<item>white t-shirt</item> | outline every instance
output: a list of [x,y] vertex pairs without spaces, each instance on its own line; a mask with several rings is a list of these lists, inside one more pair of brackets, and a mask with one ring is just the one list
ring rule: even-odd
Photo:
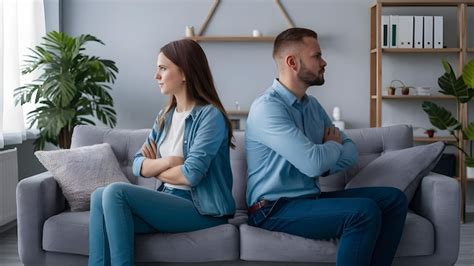
[[[185,121],[191,112],[192,109],[186,112],[180,112],[174,111],[171,124],[167,134],[161,144],[159,148],[160,153],[162,158],[172,156],[184,157],[183,152],[184,131],[185,125]],[[190,186],[182,185],[176,185],[165,183],[165,186],[172,188],[182,189],[186,190],[190,190]]]

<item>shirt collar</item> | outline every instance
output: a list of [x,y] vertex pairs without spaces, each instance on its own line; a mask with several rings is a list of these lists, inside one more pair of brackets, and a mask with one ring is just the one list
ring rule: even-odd
[[[188,119],[190,117],[194,120],[199,112],[204,106],[205,105],[202,105],[196,104],[191,111],[189,117],[188,115]],[[171,118],[176,109],[176,107],[174,107],[173,110],[168,113],[164,121],[168,123],[171,122]]]
[[278,94],[282,96],[285,101],[289,106],[293,106],[295,104],[299,104],[303,106],[303,107],[306,106],[307,102],[308,102],[308,98],[306,94],[304,95],[302,100],[300,102],[298,99],[291,91],[282,84],[280,83],[278,79],[275,79],[273,83],[272,87]]

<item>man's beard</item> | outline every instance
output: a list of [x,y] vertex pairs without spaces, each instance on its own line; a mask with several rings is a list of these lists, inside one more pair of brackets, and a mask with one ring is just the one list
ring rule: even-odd
[[303,81],[308,87],[311,86],[318,86],[323,85],[325,81],[324,78],[314,74],[302,63],[304,62],[300,62],[301,64],[301,70],[299,71],[298,76],[302,82]]

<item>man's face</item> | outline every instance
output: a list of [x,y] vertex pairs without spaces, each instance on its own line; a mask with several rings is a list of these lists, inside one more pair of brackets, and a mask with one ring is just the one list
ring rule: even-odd
[[300,66],[299,70],[297,74],[299,79],[304,82],[307,86],[320,85],[324,84],[324,76],[325,66],[327,65],[326,61],[322,57],[322,55],[319,43],[316,39],[309,37],[304,37],[299,56],[298,61],[299,59]]

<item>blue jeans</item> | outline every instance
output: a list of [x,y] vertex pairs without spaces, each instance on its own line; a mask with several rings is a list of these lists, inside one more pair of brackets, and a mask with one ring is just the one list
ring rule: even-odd
[[360,188],[331,192],[322,192],[318,198],[281,198],[264,206],[249,217],[248,224],[273,231],[277,231],[314,239],[321,239],[340,238],[337,254],[337,266],[387,266],[391,265],[399,243],[405,222],[407,210],[407,200],[403,192],[395,188],[385,187],[373,187],[371,188]]
[[104,188],[99,188],[92,193],[89,232],[89,265],[134,265],[134,234],[144,234],[160,232],[171,233],[192,231],[211,227],[227,223],[227,218],[200,215],[194,205],[189,191],[166,188],[161,192],[126,183],[113,183]]

